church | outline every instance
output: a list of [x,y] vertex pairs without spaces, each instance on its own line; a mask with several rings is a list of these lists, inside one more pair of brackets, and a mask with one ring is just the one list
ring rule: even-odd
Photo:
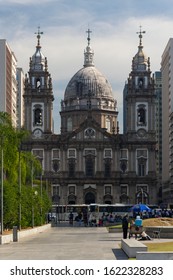
[[61,121],[61,134],[54,134],[53,129],[53,116],[52,118],[54,96],[51,75],[48,70],[48,59],[43,55],[40,43],[41,34],[38,30],[36,50],[29,63],[29,70],[25,77],[24,105],[25,109],[25,128],[31,134],[23,144],[24,149],[32,152],[34,156],[38,158],[41,163],[43,171],[42,179],[50,186],[50,194],[53,203],[58,203],[62,205],[73,204],[88,204],[92,203],[109,204],[121,203],[132,204],[139,203],[158,204],[158,189],[156,169],[156,132],[155,125],[156,97],[153,77],[150,68],[150,60],[143,51],[142,36],[143,31],[139,31],[139,44],[137,52],[132,60],[132,69],[129,75],[124,91],[124,134],[119,133],[117,102],[113,96],[111,85],[105,76],[94,65],[94,52],[91,46],[91,32],[88,28],[87,45],[84,52],[84,60],[83,67],[70,79],[66,87],[61,105],[60,117]]

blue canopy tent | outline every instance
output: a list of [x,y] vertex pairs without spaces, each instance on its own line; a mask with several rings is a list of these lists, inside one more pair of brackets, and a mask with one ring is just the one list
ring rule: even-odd
[[144,211],[149,212],[151,212],[151,210],[147,205],[143,204],[137,204],[133,206],[130,210],[130,211],[134,212],[138,212],[139,213]]

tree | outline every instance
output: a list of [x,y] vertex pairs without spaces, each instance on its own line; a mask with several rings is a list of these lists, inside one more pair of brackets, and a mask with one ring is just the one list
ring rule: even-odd
[[[48,212],[51,206],[50,200],[46,192],[43,187],[42,194],[40,191],[38,185],[34,185],[34,181],[35,177],[42,173],[42,168],[40,162],[35,158],[31,152],[26,152],[21,150],[21,144],[24,139],[28,136],[28,132],[22,129],[17,131],[12,125],[11,120],[8,114],[0,111],[0,145],[1,159],[0,164],[1,172],[3,166],[3,178],[1,178],[1,197],[3,197],[3,207],[1,207],[1,213],[3,211],[3,216],[4,228],[12,228],[15,224],[24,227],[28,227],[32,226],[32,211],[34,208],[34,224],[39,225],[43,222],[45,222],[46,213]],[[19,212],[21,216],[19,220]]]

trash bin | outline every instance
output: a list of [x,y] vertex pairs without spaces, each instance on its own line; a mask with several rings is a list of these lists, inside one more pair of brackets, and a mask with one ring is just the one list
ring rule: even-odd
[[18,240],[18,227],[17,226],[13,226],[13,242],[17,242]]

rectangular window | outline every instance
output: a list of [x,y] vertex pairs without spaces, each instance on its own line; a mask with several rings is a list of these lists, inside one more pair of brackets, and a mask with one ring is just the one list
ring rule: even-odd
[[120,155],[121,159],[127,159],[128,157],[128,150],[126,149],[121,149],[120,151]]
[[52,159],[59,159],[60,157],[60,150],[58,149],[52,149]]
[[105,186],[105,195],[109,195],[107,194],[111,195],[111,186]]
[[32,153],[40,162],[42,168],[44,171],[44,149],[34,149],[33,148]]
[[76,149],[68,149],[68,158],[76,158]]
[[121,185],[121,194],[126,194],[127,196],[127,185]]
[[52,196],[59,195],[59,186],[57,185],[52,185]]
[[75,194],[75,186],[69,186],[69,195],[73,194],[74,196]]
[[104,158],[112,158],[112,149],[104,149]]

